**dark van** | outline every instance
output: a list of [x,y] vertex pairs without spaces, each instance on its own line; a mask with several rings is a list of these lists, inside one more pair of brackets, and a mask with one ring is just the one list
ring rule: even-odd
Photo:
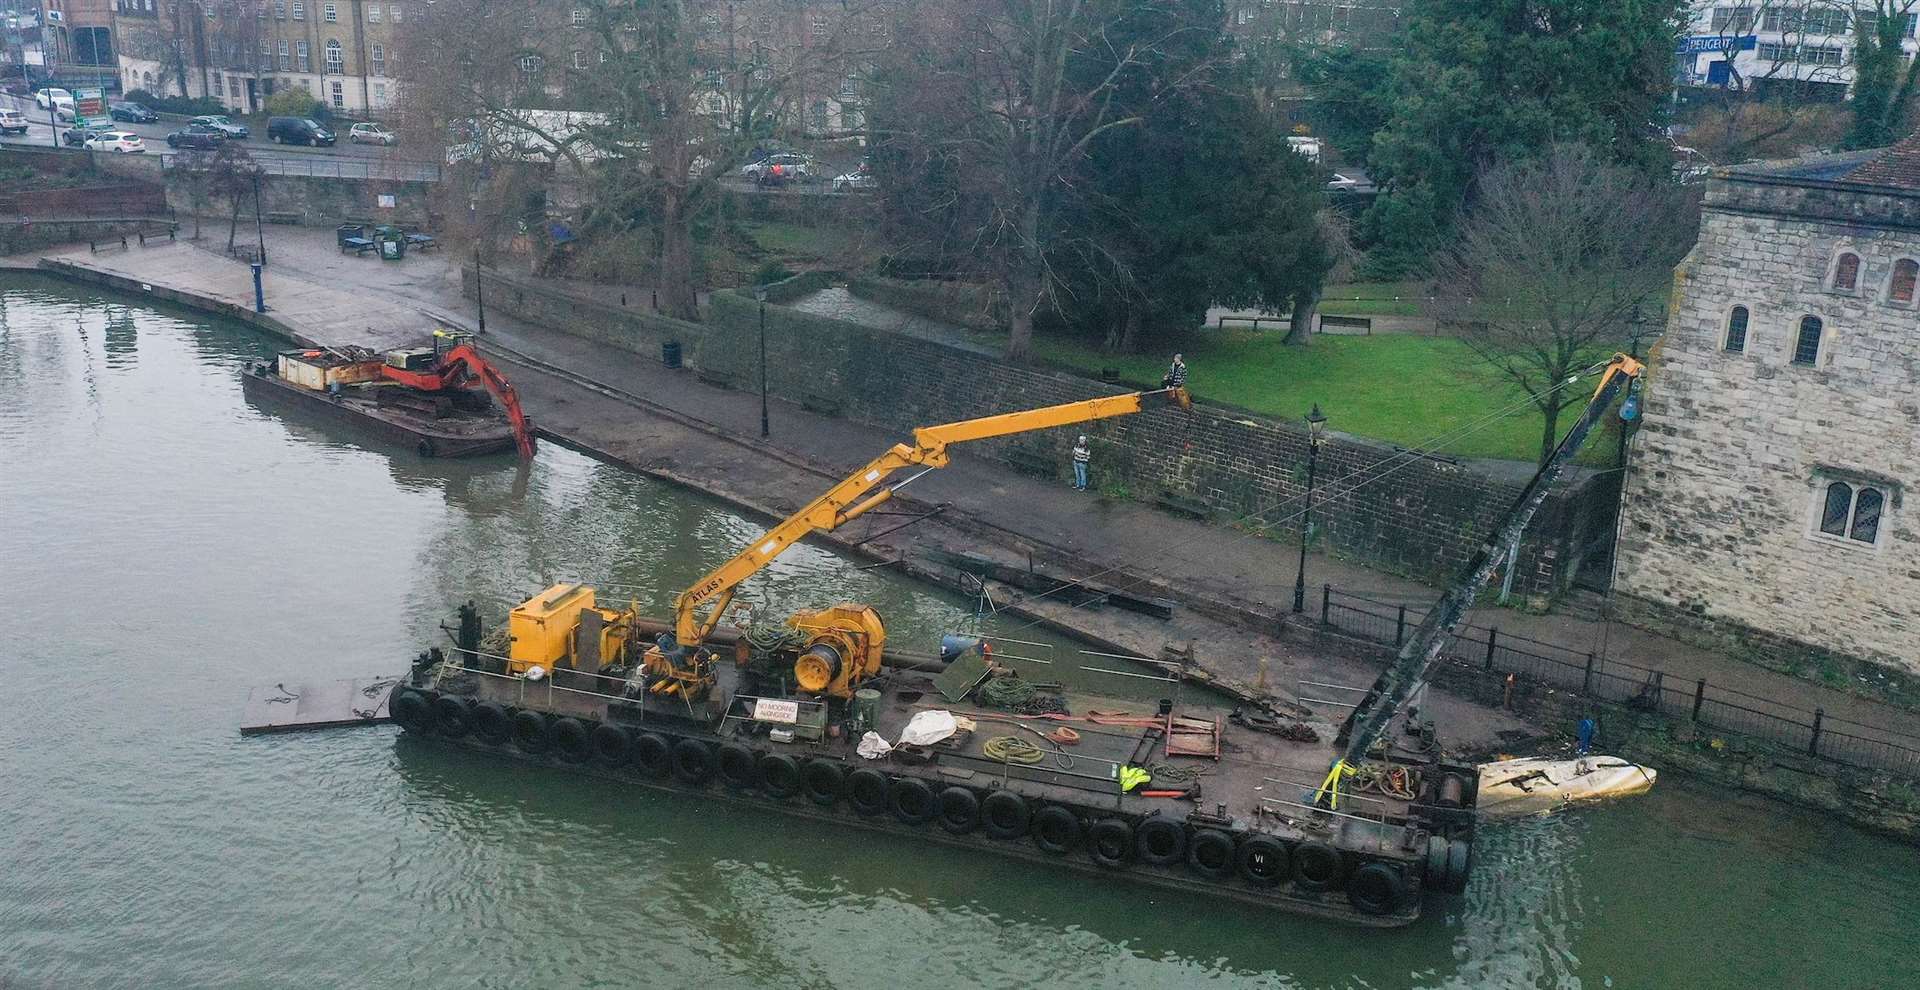
[[317,146],[333,146],[336,141],[336,135],[311,119],[286,117],[274,117],[269,120],[267,132],[270,141],[275,143]]

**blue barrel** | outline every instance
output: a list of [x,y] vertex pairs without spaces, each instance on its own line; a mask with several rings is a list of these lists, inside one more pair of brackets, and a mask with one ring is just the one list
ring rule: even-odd
[[981,638],[959,634],[944,634],[941,640],[940,660],[943,665],[950,664],[969,651],[985,653],[985,643]]

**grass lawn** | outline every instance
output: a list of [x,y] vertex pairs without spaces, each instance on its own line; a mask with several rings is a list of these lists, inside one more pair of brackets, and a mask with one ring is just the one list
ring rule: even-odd
[[742,221],[741,227],[759,248],[781,261],[802,266],[816,266],[822,263],[831,263],[842,258],[857,244],[856,233],[847,226],[817,227],[777,221]]
[[[1318,336],[1305,348],[1284,346],[1279,333],[1229,329],[1208,331],[1181,344],[1190,370],[1189,385],[1198,400],[1228,404],[1273,417],[1300,420],[1316,402],[1328,419],[1328,429],[1418,447],[1505,408],[1513,411],[1469,433],[1438,443],[1438,451],[1459,456],[1530,460],[1537,456],[1542,420],[1530,404],[1512,408],[1525,399],[1519,388],[1496,377],[1462,343],[1449,339],[1406,335]],[[1042,337],[1035,341],[1037,354],[1047,361],[1088,374],[1112,367],[1128,382],[1157,385],[1171,355],[1112,355],[1079,341]],[[1611,464],[1612,449],[1597,430],[1584,450],[1583,463]],[[1567,427],[1571,410],[1561,416],[1560,429]]]

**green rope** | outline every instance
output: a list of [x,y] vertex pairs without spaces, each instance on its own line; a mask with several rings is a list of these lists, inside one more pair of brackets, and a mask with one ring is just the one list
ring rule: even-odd
[[1040,686],[1016,676],[992,678],[976,688],[975,695],[978,702],[985,706],[1027,714],[1066,713],[1066,705],[1057,695],[1042,693]]
[[1035,745],[1015,736],[998,736],[987,739],[983,746],[983,752],[987,757],[1003,763],[1027,765],[1039,764],[1045,757],[1045,752]]

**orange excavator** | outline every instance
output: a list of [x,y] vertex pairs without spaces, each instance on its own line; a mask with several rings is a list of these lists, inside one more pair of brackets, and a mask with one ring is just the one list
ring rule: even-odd
[[535,447],[532,425],[524,413],[513,385],[476,350],[471,335],[435,329],[433,347],[389,352],[380,369],[382,378],[429,394],[472,389],[477,384],[491,394],[504,408],[513,427],[517,447],[521,458],[531,460]]

